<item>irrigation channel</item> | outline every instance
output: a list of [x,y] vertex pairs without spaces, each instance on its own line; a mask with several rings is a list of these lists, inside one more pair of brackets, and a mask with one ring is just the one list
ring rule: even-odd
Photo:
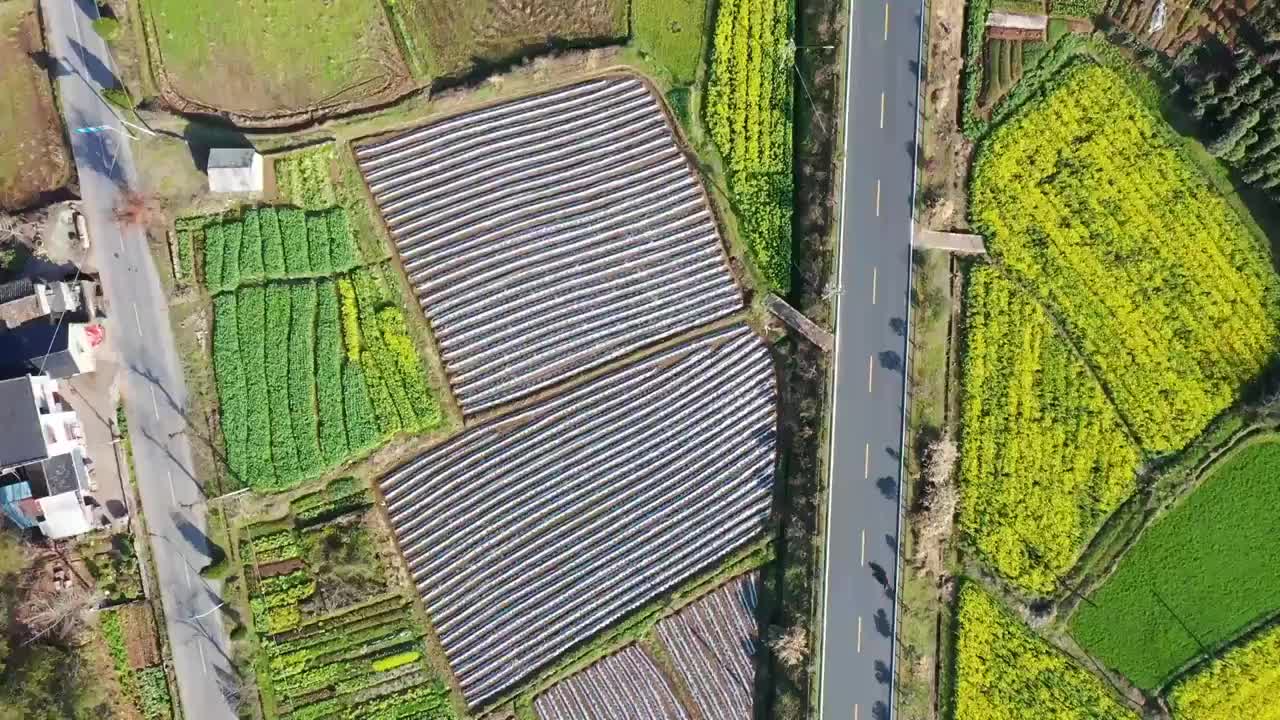
[[653,343],[740,310],[743,300],[729,270],[718,229],[698,176],[678,144],[674,129],[660,102],[639,78],[622,75],[589,81],[446,119],[356,148],[357,160],[438,342],[452,389],[466,416],[519,399]]
[[540,720],[689,720],[689,716],[681,706],[670,684],[644,650],[633,644],[620,651],[595,663],[586,669],[559,683],[538,697],[533,705]]
[[772,360],[762,340],[746,324],[715,331],[578,386],[557,397],[473,427],[387,475],[380,481],[398,542],[468,703],[475,706],[495,697],[570,648],[762,533],[770,509],[776,460],[776,380]]

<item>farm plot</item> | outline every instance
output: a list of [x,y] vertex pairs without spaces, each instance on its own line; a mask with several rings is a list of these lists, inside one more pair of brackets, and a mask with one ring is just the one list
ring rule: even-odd
[[352,478],[340,478],[319,491],[294,499],[287,518],[241,527],[239,557],[246,562],[245,575],[250,584],[250,609],[261,655],[256,662],[261,690],[277,713],[268,716],[298,719],[340,718],[358,720],[411,717],[444,720],[454,717],[448,699],[448,688],[425,662],[422,632],[411,607],[411,600],[393,580],[397,576],[378,559],[378,537],[370,530],[372,496],[368,487]]
[[330,0],[321,3],[302,0],[242,0],[229,12],[225,0],[147,0],[144,8],[150,23],[149,41],[161,80],[182,100],[197,104],[191,108],[226,110],[254,116],[268,116],[350,104],[359,105],[390,96],[407,86],[410,76],[382,7],[376,0]]
[[612,38],[625,39],[628,29],[627,0],[540,0],[534,3],[510,0],[399,0],[387,4],[395,18],[403,40],[420,72],[449,77],[464,76],[476,69],[517,60],[522,56],[550,50],[557,45],[596,43]]
[[716,223],[700,186],[658,102],[638,78],[616,77],[583,83],[448,119],[356,149],[358,161],[437,339],[448,376],[465,416],[520,398],[658,340],[739,310],[743,300],[729,273]]
[[43,49],[39,21],[35,12],[35,3],[30,0],[0,3],[0,94],[5,100],[0,106],[0,165],[0,209],[19,209],[35,203],[42,192],[55,190],[68,180],[70,169],[69,157],[63,139],[62,127],[47,74],[31,56]]
[[962,496],[958,520],[964,538],[988,566],[1021,590],[1043,594],[1052,592],[1103,520],[1135,490],[1139,452],[1101,386],[1028,293],[991,266],[977,266],[970,274],[966,297],[966,349],[963,366],[960,479]]
[[1280,482],[1280,436],[1265,436],[1239,448],[1214,467],[1196,490],[1146,531],[1103,586],[1071,618],[1071,632],[1085,649],[1143,689],[1154,690],[1168,682],[1189,662],[1234,640],[1242,631],[1280,611],[1280,517]]
[[590,382],[521,412],[478,425],[389,474],[381,481],[389,516],[413,577],[468,703],[475,707],[497,696],[564,651],[761,533],[769,512],[775,459],[776,393],[773,365],[764,345],[747,326],[712,333]]
[[1043,95],[995,130],[974,162],[971,206],[974,228],[985,236],[990,253],[1059,320],[1075,347],[1086,357],[1143,450],[1155,454],[1179,450],[1237,398],[1241,387],[1253,380],[1275,358],[1280,339],[1280,288],[1265,247],[1186,155],[1163,119],[1153,115],[1114,70],[1083,62],[1056,76]]
[[960,588],[956,613],[955,678],[952,716],[957,720],[1138,720],[1138,715],[1115,699],[1102,679],[1084,669],[1032,631],[976,585],[967,582]]
[[399,432],[415,432],[434,428],[442,422],[441,410],[426,381],[425,370],[407,328],[389,266],[359,265],[361,258],[344,209],[332,208],[316,212],[271,207],[246,210],[239,216],[179,230],[197,237],[186,242],[203,246],[204,285],[213,295],[213,362],[228,466],[245,485],[270,492],[291,487],[372,448],[378,441]]
[[540,720],[688,720],[689,716],[677,699],[670,683],[642,648],[631,644],[617,653],[558,683],[535,700],[534,707]]
[[659,622],[656,631],[686,685],[701,716],[707,720],[749,720],[754,717],[753,694],[758,629],[755,615],[759,577],[758,572],[752,572],[738,578],[674,615]]
[[1280,720],[1280,705],[1274,699],[1280,696],[1280,625],[1275,625],[1245,643],[1206,665],[1174,686],[1170,694],[1170,702],[1177,720],[1235,720],[1248,717],[1252,720]]

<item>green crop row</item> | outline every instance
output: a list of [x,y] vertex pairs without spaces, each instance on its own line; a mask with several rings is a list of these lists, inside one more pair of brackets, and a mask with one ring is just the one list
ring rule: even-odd
[[361,263],[359,250],[344,209],[335,207],[308,213],[296,208],[264,208],[246,209],[239,218],[212,221],[205,228],[205,286],[213,293],[232,291],[241,285],[279,279],[324,276],[353,269]]
[[150,719],[159,719],[172,717],[172,707],[167,678],[164,668],[159,666],[153,666],[137,671],[135,675],[143,717]]
[[175,251],[177,255],[176,269],[177,267],[176,280],[180,283],[185,284],[191,280],[194,274],[194,244],[193,236],[196,231],[192,229],[180,229],[175,232]]
[[315,148],[292,153],[275,160],[274,166],[278,195],[288,203],[310,210],[318,210],[334,206],[337,202],[335,188],[331,175],[330,167],[334,152],[331,143]]
[[792,206],[791,135],[793,94],[791,61],[788,49],[792,31],[793,6],[790,0],[723,0],[717,4],[705,116],[712,138],[728,165],[727,179],[744,240],[754,263],[772,289],[785,293],[789,286],[791,269],[791,210]]
[[332,480],[325,489],[296,498],[291,503],[291,510],[297,523],[303,526],[329,519],[353,510],[368,507],[372,502],[368,488],[354,478],[344,477]]
[[[376,267],[338,278],[287,284],[248,285],[214,297],[214,368],[223,410],[222,417],[228,463],[246,485],[262,490],[285,489],[374,446],[380,440],[402,430],[418,431],[436,426],[443,420],[440,409],[426,382],[425,371],[408,332],[404,315],[385,298],[388,292]],[[336,289],[342,289],[349,315],[356,320],[348,334],[358,335],[358,356],[345,355]]]

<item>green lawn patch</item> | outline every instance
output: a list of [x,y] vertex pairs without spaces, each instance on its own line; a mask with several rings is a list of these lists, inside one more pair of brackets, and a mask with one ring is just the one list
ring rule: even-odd
[[384,85],[391,76],[402,77],[408,73],[379,0],[241,0],[229,6],[226,0],[146,0],[144,6],[154,24],[151,39],[156,45],[170,84],[182,96],[217,108],[256,113],[299,110],[316,105],[360,99]]
[[633,42],[637,48],[653,58],[655,62],[670,71],[674,84],[687,85],[695,81],[698,67],[701,61],[707,20],[708,3],[704,0],[632,0],[631,7]]
[[1144,689],[1155,690],[1171,680],[1188,662],[1231,641],[1244,630],[1280,610],[1280,481],[1280,436],[1268,435],[1239,447],[1210,469],[1201,486],[1149,529],[1123,559],[1115,573],[1072,617],[1071,632],[1086,649]]

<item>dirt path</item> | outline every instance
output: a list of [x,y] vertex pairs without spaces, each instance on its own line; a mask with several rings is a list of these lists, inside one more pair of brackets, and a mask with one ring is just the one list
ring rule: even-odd
[[926,82],[923,143],[923,167],[920,190],[922,223],[931,229],[944,230],[967,229],[967,208],[966,183],[973,146],[960,131],[959,118],[961,100],[960,81],[963,74],[962,38],[965,0],[934,0],[930,6],[928,60],[926,68]]

